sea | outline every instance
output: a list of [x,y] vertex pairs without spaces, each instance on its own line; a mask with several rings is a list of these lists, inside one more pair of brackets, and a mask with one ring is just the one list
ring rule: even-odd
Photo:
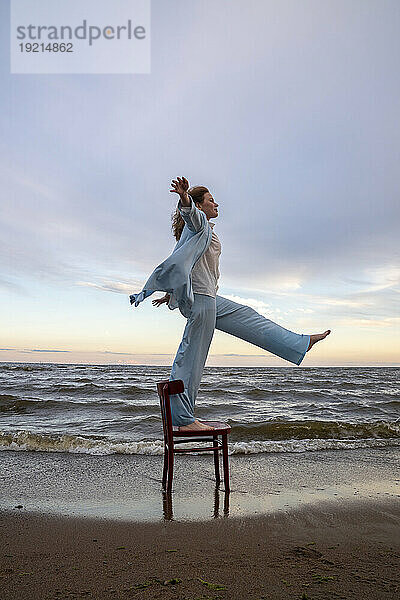
[[[196,404],[195,415],[198,419],[228,422],[232,429],[229,438],[229,454],[289,453],[400,446],[400,367],[213,367],[205,366]],[[0,363],[0,450],[8,451],[59,453],[161,455],[163,451],[162,426],[156,382],[169,379],[170,368],[164,366]]]

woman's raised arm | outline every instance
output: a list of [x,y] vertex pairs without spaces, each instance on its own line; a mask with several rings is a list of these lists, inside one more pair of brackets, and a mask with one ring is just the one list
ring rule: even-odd
[[179,178],[178,176],[177,180],[172,180],[172,188],[170,192],[178,193],[180,197],[177,207],[188,228],[194,233],[199,232],[204,227],[205,221],[205,214],[197,208],[187,192],[189,188],[189,183],[185,177]]

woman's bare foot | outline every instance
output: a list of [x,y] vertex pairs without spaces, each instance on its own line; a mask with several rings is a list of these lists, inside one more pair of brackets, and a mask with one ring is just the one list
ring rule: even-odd
[[315,343],[323,339],[328,336],[331,332],[331,330],[326,330],[325,332],[318,334],[316,334],[310,335],[310,342],[307,351],[309,351]]
[[180,431],[191,431],[206,430],[210,430],[215,429],[215,427],[207,425],[206,425],[202,423],[196,419],[193,423],[187,424],[189,425],[179,426],[178,429]]

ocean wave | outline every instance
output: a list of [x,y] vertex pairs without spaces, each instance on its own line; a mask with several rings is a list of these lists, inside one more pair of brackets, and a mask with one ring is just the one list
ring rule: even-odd
[[0,367],[0,371],[20,371],[24,372],[24,371],[28,372],[35,371],[48,371],[52,369],[52,365],[47,365],[39,364],[35,365],[23,364],[2,364]]
[[59,403],[54,400],[45,400],[33,398],[29,399],[23,399],[13,395],[0,395],[0,413],[12,412],[19,413],[24,412],[30,408],[52,408],[56,407]]
[[250,439],[264,441],[272,441],[300,439],[336,439],[340,440],[353,439],[378,438],[386,439],[400,437],[400,423],[380,421],[363,423],[354,423],[334,421],[317,421],[309,420],[299,421],[273,420],[265,422],[245,423],[236,422],[229,420],[232,430],[232,434],[237,438],[246,440]]
[[49,391],[65,393],[77,393],[82,394],[98,393],[102,390],[102,386],[94,383],[77,384],[68,383],[70,384],[55,384],[44,389]]
[[[137,441],[124,441],[90,438],[74,435],[52,435],[33,433],[25,430],[13,433],[5,432],[0,433],[0,451],[22,451],[61,452],[77,454],[102,455],[120,454],[137,455],[163,455],[163,440]],[[392,446],[400,446],[400,438],[375,439],[368,438],[364,439],[341,440],[335,439],[310,439],[277,441],[273,440],[252,440],[232,442],[229,445],[229,455],[271,453],[297,453],[327,450],[349,450],[363,448],[380,448]],[[181,443],[179,447],[185,447]]]
[[20,451],[62,452],[73,453],[79,453],[95,455],[126,454],[159,455],[163,453],[163,440],[145,441],[124,441],[87,438],[82,436],[65,434],[44,434],[34,433],[27,431],[20,431],[15,433],[5,432],[0,432],[0,451],[5,451],[9,450]]
[[311,389],[313,390],[295,389],[294,388],[288,389],[277,388],[275,389],[261,389],[263,388],[255,388],[240,390],[236,393],[244,394],[250,398],[261,399],[274,399],[275,397],[294,398],[300,397],[301,398],[320,398],[325,399],[327,395],[329,396],[336,392],[336,389],[326,390],[325,389],[319,390]]
[[80,409],[107,409],[129,414],[141,416],[145,419],[147,414],[152,414],[159,411],[159,404],[136,404],[128,403],[118,399],[97,400],[87,401],[61,399],[57,400],[41,398],[23,398],[13,395],[0,395],[0,413],[21,413],[33,410],[37,411],[41,410],[50,411],[56,410],[61,411],[66,409],[71,410],[75,408]]
[[115,390],[124,395],[130,395],[128,396],[136,395],[140,395],[145,393],[149,393],[156,394],[156,390],[154,389],[150,389],[138,386],[132,385],[128,385],[130,386],[125,386],[114,388]]
[[19,399],[18,397],[10,394],[0,394],[0,406],[1,408],[2,404],[6,405],[6,404],[11,402],[16,401]]
[[122,398],[127,398],[152,397],[157,398],[157,390],[133,385],[127,385],[123,386],[108,382],[105,385],[100,382],[94,383],[89,379],[84,378],[63,383],[57,382],[51,382],[47,377],[46,381],[42,381],[38,380],[27,385],[25,381],[21,381],[12,385],[8,384],[8,390],[12,392],[17,392],[22,395],[31,393],[40,395],[44,394],[68,397],[85,397],[100,396],[106,399],[111,396],[119,396]]
[[396,438],[378,439],[370,439],[365,439],[344,440],[330,439],[305,439],[301,440],[267,441],[250,440],[246,442],[236,442],[230,445],[229,454],[248,454],[271,453],[297,453],[328,450],[346,450],[366,448],[379,448],[391,446],[400,446],[400,439]]

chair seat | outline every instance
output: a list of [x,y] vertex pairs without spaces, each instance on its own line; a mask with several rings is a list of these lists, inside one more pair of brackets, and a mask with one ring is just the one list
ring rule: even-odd
[[173,435],[181,437],[188,436],[192,437],[195,436],[210,436],[218,434],[219,435],[223,433],[228,433],[231,428],[229,424],[223,422],[213,421],[203,421],[202,419],[201,423],[212,426],[216,429],[212,430],[193,430],[179,431],[178,426],[173,426]]

